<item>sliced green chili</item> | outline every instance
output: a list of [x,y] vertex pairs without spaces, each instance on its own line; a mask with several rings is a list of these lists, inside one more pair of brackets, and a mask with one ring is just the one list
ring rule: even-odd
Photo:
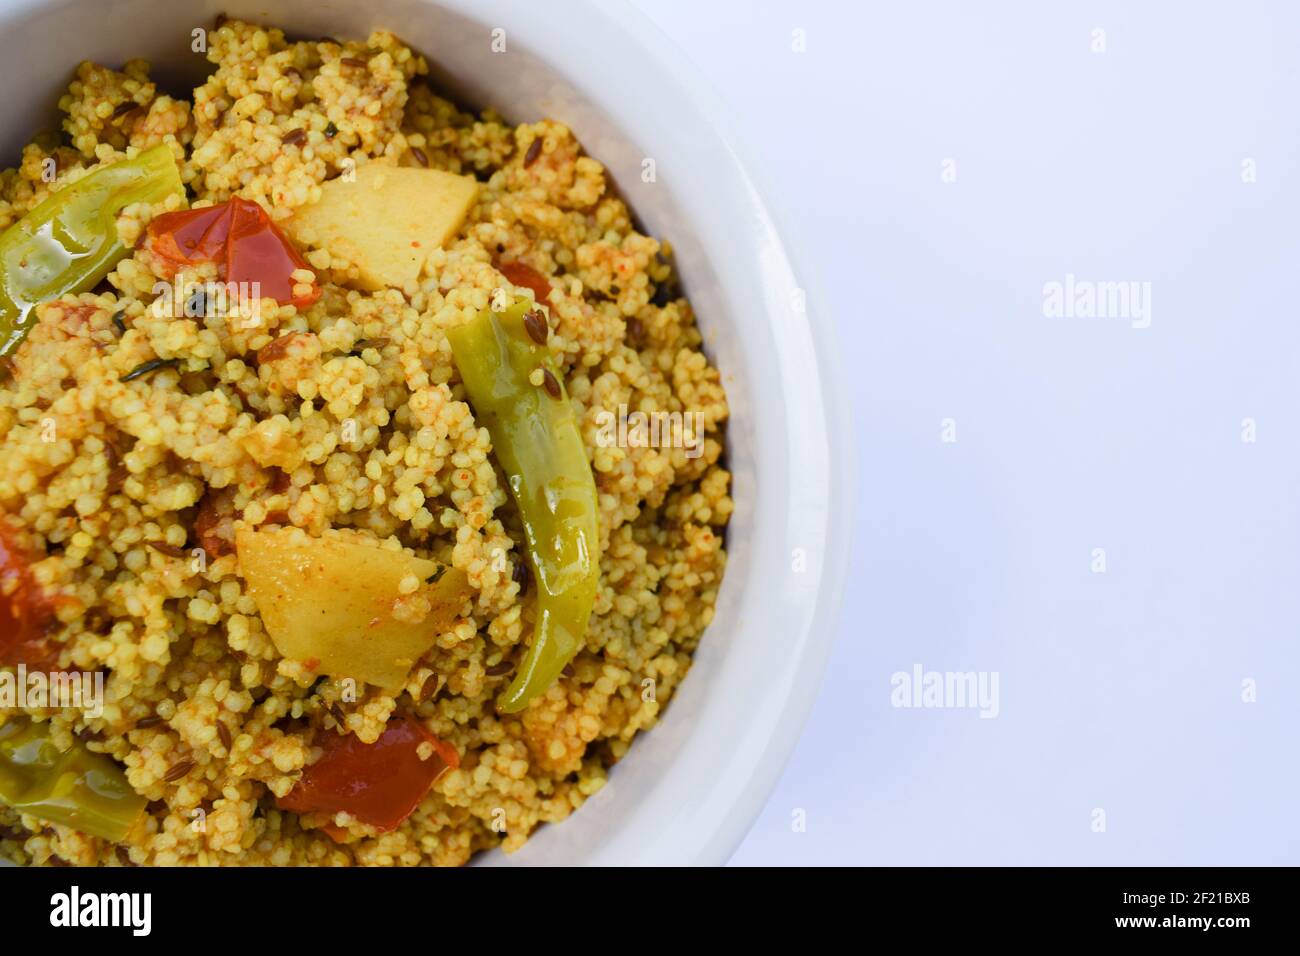
[[0,801],[19,812],[115,842],[121,842],[146,807],[147,799],[135,793],[127,781],[123,770],[107,756],[92,752],[76,741],[69,751],[60,752],[49,738],[49,724],[12,720],[0,728]]
[[[502,712],[520,712],[533,699],[546,691],[581,648],[598,587],[599,567],[596,489],[576,419],[550,351],[536,342],[524,322],[532,303],[524,300],[501,314],[486,312],[447,333],[457,366],[478,420],[488,428],[496,457],[505,473],[523,522],[529,558],[538,586],[538,618],[534,638],[514,678],[497,705]],[[542,385],[534,385],[530,377],[540,368]]]
[[35,306],[69,293],[86,292],[99,283],[128,252],[117,236],[116,217],[124,207],[138,202],[157,203],[171,194],[185,195],[178,168],[168,145],[160,143],[134,157],[101,167],[52,195],[0,235],[0,357],[14,351],[30,328]]

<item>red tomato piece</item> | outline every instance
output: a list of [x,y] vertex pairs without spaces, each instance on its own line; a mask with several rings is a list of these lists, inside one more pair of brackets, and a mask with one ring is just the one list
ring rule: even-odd
[[535,269],[522,262],[516,261],[498,263],[496,267],[509,282],[516,286],[528,288],[533,291],[535,299],[539,304],[548,303],[551,287],[548,279]]
[[52,662],[53,650],[46,639],[47,628],[54,620],[54,611],[31,576],[27,553],[19,544],[12,528],[0,517],[0,666],[23,664],[43,666]]
[[290,275],[296,270],[310,268],[288,239],[273,223],[258,203],[236,197],[230,200],[233,212],[228,244],[226,277],[229,282],[256,282],[260,284],[262,297],[305,308],[320,297],[320,289],[313,283],[311,292],[304,296],[294,297],[292,289],[294,281]]
[[[409,718],[390,721],[381,737],[372,744],[365,744],[353,735],[341,736],[328,731],[323,745],[324,753],[318,761],[307,768],[293,790],[276,802],[280,808],[300,813],[346,811],[361,822],[385,831],[393,829],[412,813],[435,780],[448,769],[459,767],[459,758],[455,749],[428,733],[418,721]],[[432,744],[435,752],[426,760],[421,760],[416,750],[425,742]]]
[[218,262],[223,280],[233,283],[258,283],[261,297],[303,308],[320,298],[320,288],[313,282],[307,295],[294,296],[292,272],[309,267],[286,236],[274,225],[262,207],[253,201],[235,197],[228,201],[211,207],[167,213],[152,220],[147,231],[152,250],[161,257],[179,265],[191,265],[207,262]]
[[224,260],[231,219],[230,204],[224,203],[217,206],[166,213],[154,219],[148,227],[148,234],[153,241],[152,249],[157,254],[182,266]]

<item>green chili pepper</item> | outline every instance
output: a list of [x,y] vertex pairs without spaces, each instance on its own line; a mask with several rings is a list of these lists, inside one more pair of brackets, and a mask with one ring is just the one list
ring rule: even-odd
[[127,251],[117,237],[115,219],[124,207],[137,202],[157,203],[173,193],[185,195],[178,168],[168,145],[158,144],[129,159],[98,168],[80,180],[56,192],[0,235],[0,357],[15,350],[30,327],[34,306],[66,294],[89,291],[107,275]]
[[[538,621],[531,647],[497,707],[505,713],[518,712],[549,687],[581,648],[598,586],[599,567],[596,488],[572,408],[549,350],[530,335],[524,320],[532,304],[526,300],[499,314],[488,311],[447,333],[457,366],[478,420],[488,428],[496,457],[506,475],[524,525],[529,558],[538,583]],[[529,380],[540,369],[541,386]]]
[[21,812],[115,842],[121,842],[146,806],[147,800],[133,791],[120,767],[106,755],[94,753],[75,743],[71,750],[61,753],[49,739],[49,723],[10,721],[0,728],[0,801]]

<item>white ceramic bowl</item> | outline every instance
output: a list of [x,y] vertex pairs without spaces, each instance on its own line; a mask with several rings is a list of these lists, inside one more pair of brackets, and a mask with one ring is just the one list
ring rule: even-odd
[[[603,161],[648,233],[671,240],[710,353],[722,371],[730,400],[729,453],[737,509],[727,534],[730,560],[715,617],[685,682],[655,730],[641,736],[604,789],[566,823],[541,829],[517,855],[493,854],[486,862],[569,864],[718,864],[726,861],[766,801],[811,705],[834,631],[847,556],[849,437],[829,318],[816,291],[814,264],[800,261],[768,209],[775,193],[757,188],[725,130],[724,112],[685,58],[638,11],[613,2],[488,0],[211,0],[0,0],[0,74],[9,93],[0,126],[3,166],[15,165],[19,150],[36,129],[53,125],[55,103],[80,59],[116,66],[133,57],[148,58],[162,87],[188,91],[209,68],[202,56],[191,52],[191,30],[210,26],[218,13],[279,26],[292,36],[364,36],[373,28],[389,28],[428,56],[439,81],[470,105],[493,107],[514,121],[550,116],[569,124],[591,154]],[[642,182],[643,159],[654,159],[656,182]],[[504,30],[506,51],[493,53],[494,30]]]

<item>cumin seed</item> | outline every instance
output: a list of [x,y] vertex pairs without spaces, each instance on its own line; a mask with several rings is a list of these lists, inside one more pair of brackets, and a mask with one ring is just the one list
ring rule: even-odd
[[525,328],[530,337],[539,345],[546,345],[549,333],[549,326],[540,311],[533,309],[526,313],[523,320]]
[[543,144],[541,137],[535,137],[530,144],[524,156],[523,165],[526,168],[530,167],[538,158],[542,152]]
[[419,692],[418,702],[422,703],[433,697],[437,693],[439,683],[437,674],[430,674],[423,683]]
[[163,777],[163,781],[168,783],[177,781],[187,775],[195,766],[195,761],[189,759],[185,759],[169,768]]

